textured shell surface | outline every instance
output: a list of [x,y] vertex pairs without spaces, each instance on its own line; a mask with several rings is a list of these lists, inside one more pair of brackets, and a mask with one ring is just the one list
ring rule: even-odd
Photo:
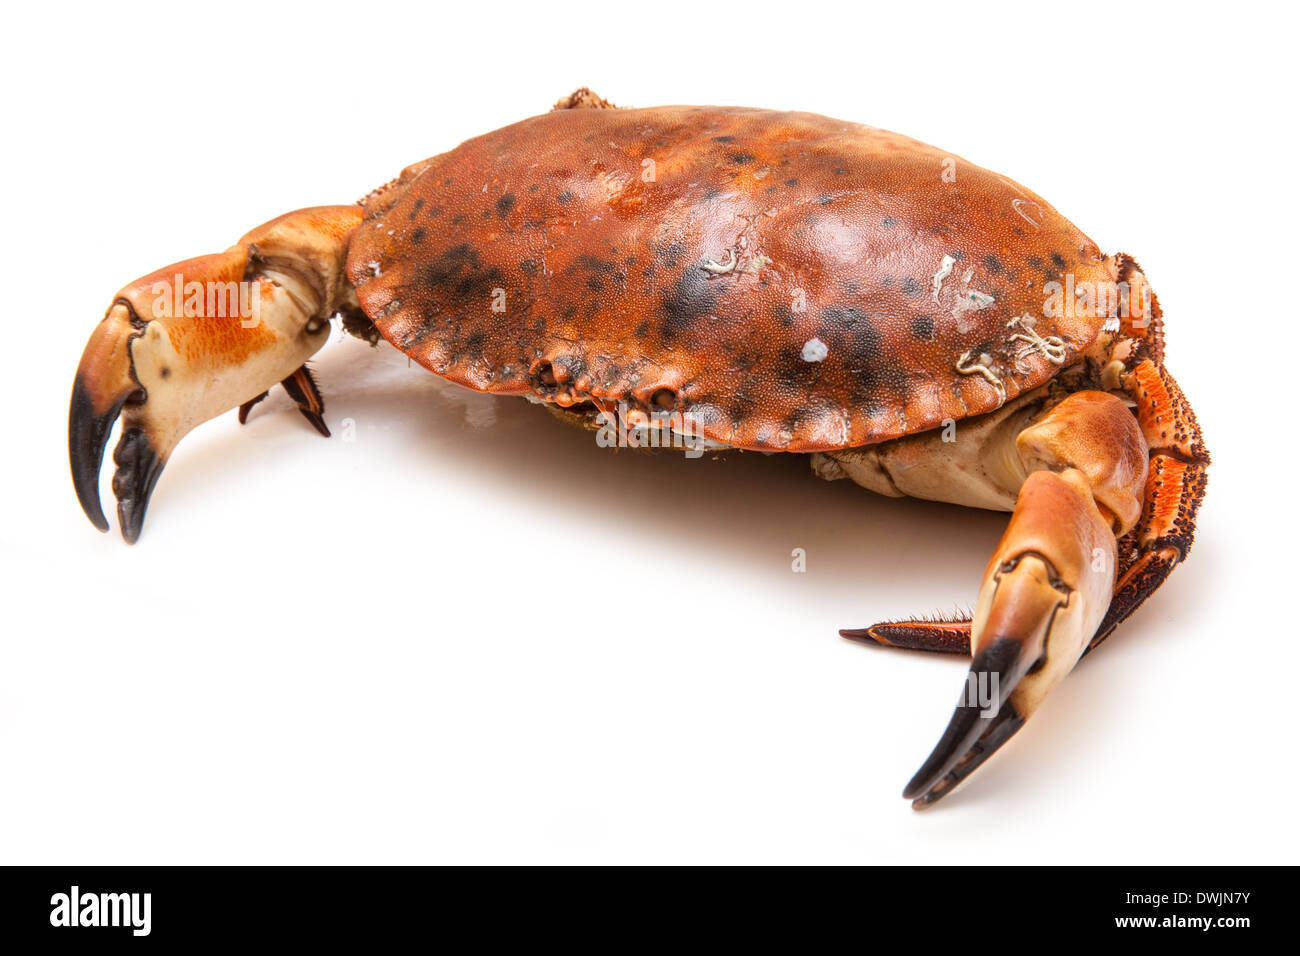
[[812,114],[723,107],[558,110],[497,130],[414,166],[365,201],[366,218],[352,238],[347,268],[363,309],[387,339],[430,370],[467,387],[503,394],[533,394],[555,403],[675,408],[705,437],[741,449],[815,451],[871,444],[989,411],[1048,380],[1094,341],[1104,318],[1044,315],[1045,283],[1113,281],[1113,260],[1041,198],[1016,183],[936,148],[887,131]]

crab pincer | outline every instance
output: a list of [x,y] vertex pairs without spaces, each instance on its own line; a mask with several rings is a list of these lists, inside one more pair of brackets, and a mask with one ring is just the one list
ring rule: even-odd
[[100,503],[99,478],[105,447],[116,419],[122,417],[113,482],[122,537],[129,542],[137,541],[155,484],[176,444],[197,425],[232,408],[252,404],[270,387],[281,382],[314,427],[327,436],[322,400],[304,362],[328,340],[329,318],[354,299],[343,277],[347,235],[361,218],[355,206],[309,208],[278,218],[249,233],[226,252],[187,260],[142,277],[118,292],[85,348],[74,380],[69,416],[69,451],[74,487],[87,518],[103,532],[109,528]]

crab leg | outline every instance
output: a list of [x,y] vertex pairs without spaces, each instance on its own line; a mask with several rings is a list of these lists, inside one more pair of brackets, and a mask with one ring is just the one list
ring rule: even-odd
[[903,792],[919,809],[934,803],[961,782],[1022,726],[1050,691],[1070,671],[1088,645],[1111,604],[1118,556],[1117,538],[1138,523],[1147,471],[1147,444],[1139,424],[1122,400],[1106,393],[1086,391],[1072,394],[1017,437],[1017,451],[1029,474],[1020,491],[1010,524],[986,569],[971,627],[972,664],[960,702],[937,746]]
[[1205,492],[1210,459],[1194,415],[1179,387],[1167,370],[1144,358],[1125,379],[1124,386],[1135,400],[1137,417],[1151,450],[1151,455],[1142,517],[1137,527],[1120,542],[1119,579],[1113,601],[1088,650],[1092,650],[1157,589],[1190,551],[1194,535],[1196,515]]
[[947,653],[970,654],[971,620],[967,617],[948,620],[928,620],[922,619],[879,623],[866,628],[839,630],[840,636],[865,643],[889,647]]
[[258,227],[225,252],[184,261],[141,278],[119,292],[85,348],[74,382],[69,415],[69,449],[74,485],[86,516],[103,532],[109,529],[99,499],[99,474],[107,438],[120,413],[124,424],[114,457],[117,468],[113,481],[122,536],[130,543],[138,538],[151,492],[175,444],[197,424],[251,401],[276,383],[283,383],[312,425],[325,433],[320,397],[303,363],[328,339],[329,317],[355,301],[344,273],[348,237],[362,218],[359,206],[333,206],[298,210]]

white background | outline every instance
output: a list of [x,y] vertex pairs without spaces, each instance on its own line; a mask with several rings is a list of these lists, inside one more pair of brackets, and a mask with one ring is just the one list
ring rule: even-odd
[[[670,4],[367,4],[109,4],[74,12],[34,3],[7,9],[3,89],[5,416],[0,533],[0,863],[231,862],[1296,862],[1296,517],[1296,21],[1289,5],[988,7],[981,4]],[[898,794],[944,728],[967,664],[959,659],[867,648],[840,640],[836,628],[971,603],[1005,516],[872,496],[847,482],[819,483],[798,458],[734,455],[723,461],[609,452],[518,399],[494,399],[446,386],[387,347],[332,342],[315,361],[332,425],[354,418],[357,441],[321,440],[278,393],[241,430],[230,412],[186,438],[160,481],[138,546],[93,531],[76,504],[66,466],[66,405],[80,349],[119,286],[170,261],[222,249],[249,228],[293,207],[354,200],[414,161],[547,107],[582,84],[621,104],[710,103],[803,109],[898,130],[1006,174],[1045,196],[1105,248],[1138,256],[1166,311],[1169,364],[1195,405],[1216,460],[1192,558],[958,795],[919,815]],[[794,547],[807,549],[807,574],[789,570]]]

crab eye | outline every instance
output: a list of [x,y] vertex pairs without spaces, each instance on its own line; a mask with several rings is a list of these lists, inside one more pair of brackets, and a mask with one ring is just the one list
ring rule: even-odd
[[678,397],[672,389],[662,388],[653,393],[651,397],[651,404],[657,408],[667,411],[671,411],[675,410],[678,404]]
[[534,376],[541,385],[552,388],[559,384],[551,363],[547,362],[542,362],[534,372]]

